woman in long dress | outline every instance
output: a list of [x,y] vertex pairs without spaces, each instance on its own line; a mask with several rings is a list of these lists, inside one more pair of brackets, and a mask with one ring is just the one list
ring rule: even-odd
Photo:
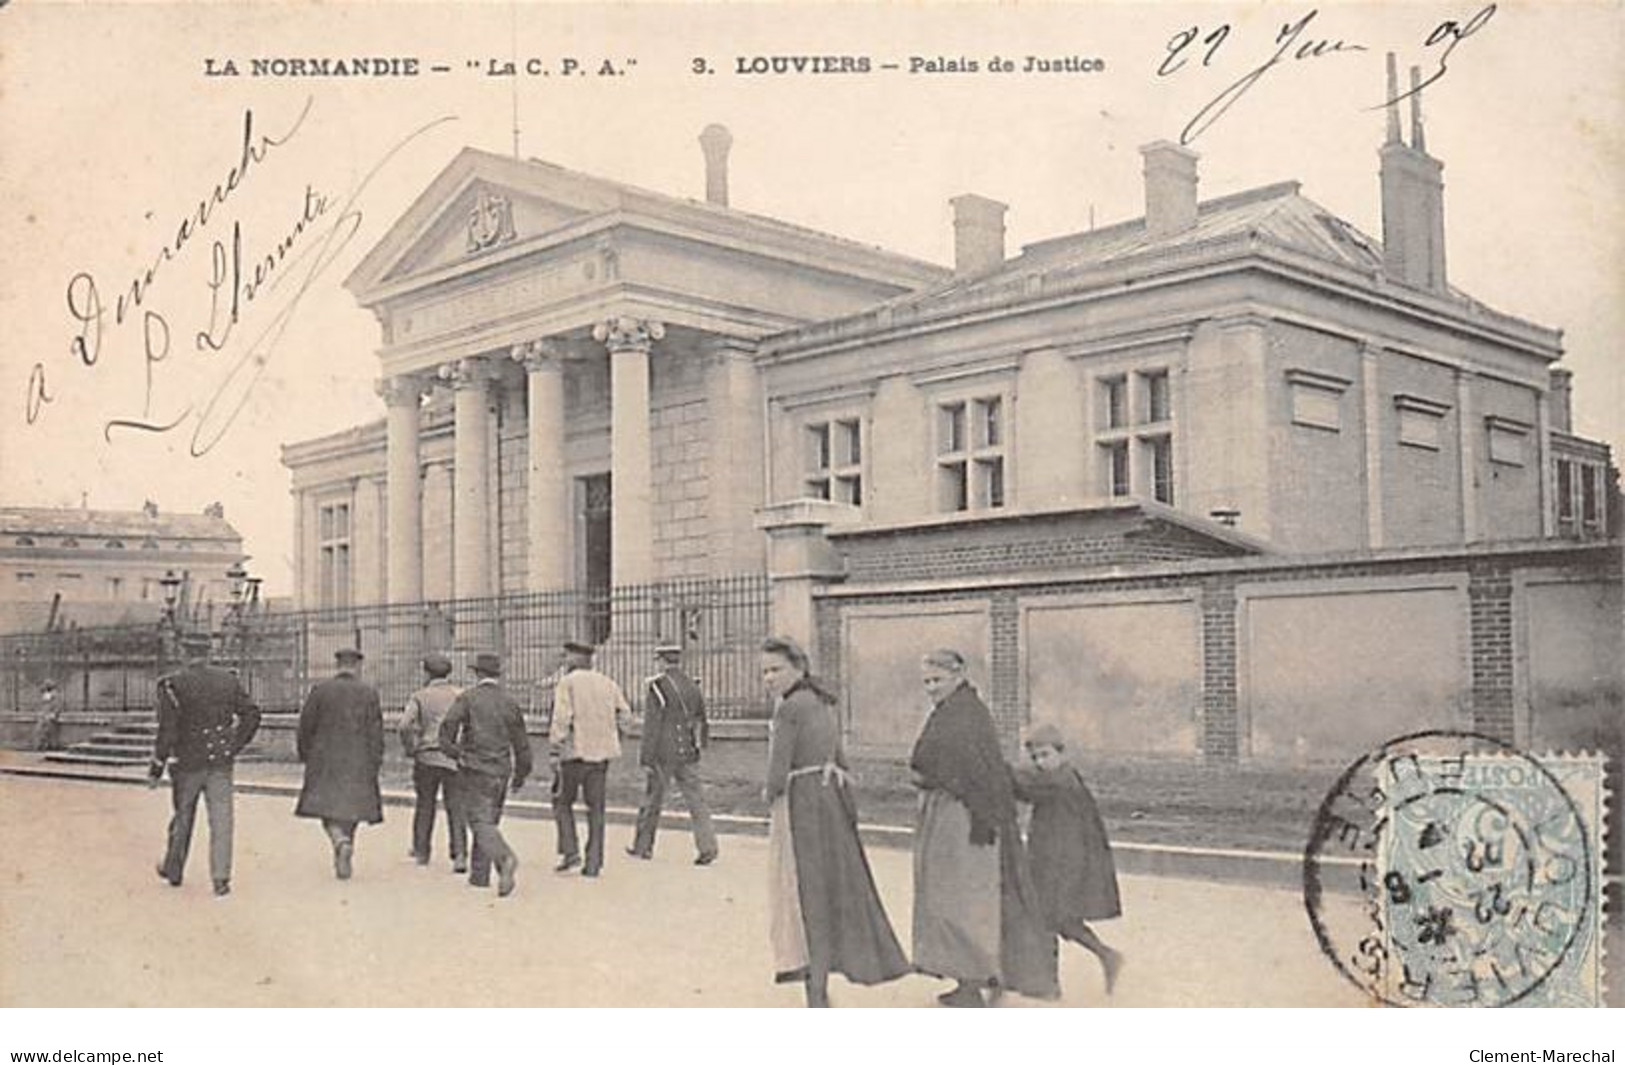
[[1017,824],[1013,785],[989,710],[966,679],[964,657],[953,650],[935,650],[923,658],[922,683],[934,706],[912,751],[911,766],[920,794],[915,836],[913,942],[915,967],[922,972],[955,980],[957,986],[938,997],[945,1006],[984,1007],[984,987],[1051,999],[1058,994],[1056,945],[1037,901]]
[[771,807],[769,856],[772,941],[777,982],[804,982],[808,1007],[828,1007],[828,974],[837,971],[856,984],[875,984],[903,976],[911,970],[882,906],[857,831],[857,816],[831,695],[809,675],[807,654],[792,639],[772,638],[762,645],[761,666],[765,685],[778,700],[772,721],[766,794]]

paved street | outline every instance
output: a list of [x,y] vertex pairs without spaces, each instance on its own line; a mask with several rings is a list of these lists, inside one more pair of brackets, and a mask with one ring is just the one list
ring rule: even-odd
[[[210,896],[202,811],[185,887],[172,890],[153,874],[168,814],[168,789],[0,776],[0,876],[5,886],[0,915],[0,1006],[485,1006],[614,1005],[799,1006],[799,989],[771,984],[765,888],[766,840],[726,835],[719,864],[695,869],[688,835],[664,832],[655,862],[636,863],[622,853],[630,828],[611,825],[609,865],[597,882],[551,872],[553,830],[549,821],[515,820],[506,829],[523,862],[518,893],[505,901],[468,887],[438,854],[433,866],[420,869],[408,858],[409,810],[387,808],[385,825],[361,829],[354,880],[333,880],[326,840],[316,822],[294,819],[286,797],[239,796],[234,894],[220,901]],[[1105,938],[1125,951],[1129,962],[1114,999],[1106,1000],[1094,961],[1073,945],[1062,947],[1063,1005],[1361,1005],[1363,1000],[1319,956],[1294,891],[1152,877],[1125,877],[1125,918],[1099,926]],[[944,984],[913,976],[875,989],[832,982],[837,1006],[927,1006]],[[869,849],[889,913],[907,946],[911,872],[906,850]],[[1006,1005],[1046,1005],[1013,998]]]

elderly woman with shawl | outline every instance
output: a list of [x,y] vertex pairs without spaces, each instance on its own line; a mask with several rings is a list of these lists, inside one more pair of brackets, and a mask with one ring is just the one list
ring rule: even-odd
[[946,1006],[984,1007],[983,987],[1048,998],[1058,995],[1056,945],[1038,906],[1018,829],[1012,777],[1002,755],[990,712],[966,678],[964,657],[953,650],[936,650],[922,660],[922,682],[934,706],[913,749],[911,765],[920,794],[915,834],[913,944],[916,970],[957,981],[955,987],[938,998]]
[[772,638],[762,645],[761,666],[765,685],[778,700],[772,720],[766,796],[771,805],[769,852],[771,931],[777,982],[804,982],[808,1007],[828,1007],[828,974],[838,972],[858,984],[876,984],[908,974],[909,966],[881,904],[857,831],[857,817],[831,695],[809,674],[807,654],[792,639]]

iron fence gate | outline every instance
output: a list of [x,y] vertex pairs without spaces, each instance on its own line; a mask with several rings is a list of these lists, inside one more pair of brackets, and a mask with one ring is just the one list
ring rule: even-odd
[[[771,710],[758,676],[757,647],[771,627],[770,588],[765,575],[686,579],[597,591],[572,590],[472,599],[294,612],[266,612],[240,618],[216,636],[216,661],[238,670],[257,702],[268,711],[297,710],[312,683],[331,674],[335,649],[358,646],[364,653],[363,676],[378,687],[386,708],[399,707],[422,681],[421,656],[434,650],[452,657],[455,678],[464,678],[475,653],[494,650],[504,658],[504,683],[530,714],[548,711],[565,639],[587,639],[601,646],[596,664],[635,699],[641,680],[655,672],[654,647],[670,641],[684,646],[684,668],[700,682],[713,717],[765,717]],[[41,685],[48,679],[57,684],[65,710],[149,711],[156,678],[176,661],[160,627],[125,626],[0,636],[0,696],[14,713],[34,710]]]

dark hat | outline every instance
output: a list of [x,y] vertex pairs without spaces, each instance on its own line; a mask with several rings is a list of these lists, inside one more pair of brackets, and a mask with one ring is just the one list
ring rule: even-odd
[[673,642],[664,642],[656,646],[654,650],[655,655],[662,657],[677,657],[681,655],[683,649],[680,644]]
[[359,661],[363,660],[365,656],[359,648],[351,647],[340,647],[334,651],[334,657],[336,661]]
[[189,652],[208,652],[212,646],[212,639],[209,633],[198,631],[188,631],[180,634],[179,643],[182,650]]
[[503,670],[500,656],[492,652],[480,652],[475,657],[472,668],[475,672],[492,676],[499,676]]
[[596,649],[592,644],[577,640],[566,640],[563,645],[564,650],[572,653],[590,656],[594,654]]
[[452,670],[452,664],[447,656],[433,651],[422,658],[422,666],[426,673],[435,677],[443,677],[449,675]]

